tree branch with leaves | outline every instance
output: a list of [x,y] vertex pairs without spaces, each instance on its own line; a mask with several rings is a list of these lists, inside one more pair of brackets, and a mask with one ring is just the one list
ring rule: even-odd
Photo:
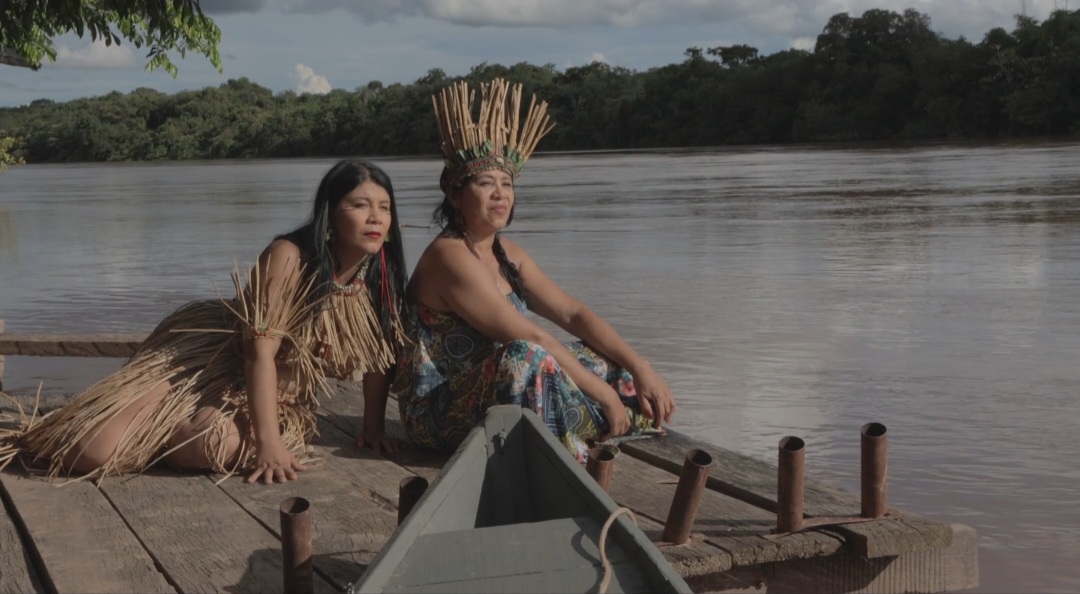
[[92,41],[102,40],[108,46],[126,41],[138,48],[146,48],[146,70],[164,69],[175,77],[178,70],[169,57],[169,52],[174,51],[182,58],[189,52],[204,55],[220,72],[222,67],[218,47],[222,35],[216,24],[201,11],[200,0],[6,0],[0,3],[0,49],[12,50],[29,67],[37,69],[45,59],[55,60],[57,52],[53,42],[54,37],[71,32],[83,37],[88,35]]

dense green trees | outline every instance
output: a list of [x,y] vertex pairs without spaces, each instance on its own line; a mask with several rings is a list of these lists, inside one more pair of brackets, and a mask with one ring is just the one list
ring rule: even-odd
[[[1043,22],[1020,15],[1012,31],[991,29],[979,43],[945,38],[932,30],[928,17],[915,11],[870,10],[857,17],[838,13],[827,22],[812,51],[788,50],[765,56],[746,45],[688,49],[683,61],[642,72],[596,63],[558,71],[554,66],[479,64],[462,78],[475,82],[502,75],[547,99],[557,127],[543,145],[546,150],[611,149],[758,143],[979,138],[1076,134],[1080,129],[1080,11],[1055,11]],[[0,109],[0,135],[22,138],[18,153],[31,162],[58,161],[275,157],[435,153],[436,141],[429,96],[453,79],[437,68],[413,83],[384,85],[376,80],[352,91],[335,90],[325,95],[276,94],[244,78],[217,87],[168,95],[147,89],[58,103],[41,99],[26,107]]]

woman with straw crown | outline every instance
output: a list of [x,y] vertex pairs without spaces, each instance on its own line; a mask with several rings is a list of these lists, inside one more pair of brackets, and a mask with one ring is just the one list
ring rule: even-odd
[[[439,449],[454,449],[491,405],[512,403],[535,410],[578,461],[584,461],[589,443],[631,433],[660,432],[676,407],[668,386],[607,322],[564,291],[548,277],[522,247],[500,235],[513,219],[516,179],[542,136],[551,130],[545,103],[532,99],[525,114],[521,115],[521,87],[499,79],[482,85],[478,120],[473,119],[474,94],[463,81],[452,85],[433,98],[444,163],[440,183],[444,196],[432,219],[442,230],[421,255],[407,290],[411,345],[402,351],[394,387],[408,438],[417,444]],[[525,316],[531,310],[583,341],[565,345]]]
[[315,433],[316,392],[326,387],[326,378],[362,372],[366,414],[364,431],[357,439],[358,445],[393,451],[397,445],[382,434],[391,367],[404,341],[399,318],[406,280],[402,245],[392,185],[386,173],[371,163],[347,160],[333,166],[318,186],[310,219],[302,226],[271,241],[244,282],[235,270],[236,299],[199,301],[185,305],[162,321],[124,366],[60,408],[4,436],[2,464],[20,455],[31,464],[48,465],[50,475],[68,474],[96,480],[112,475],[137,473],[160,461],[183,470],[209,470],[228,474],[245,470],[248,482],[286,482],[305,469],[307,439]]

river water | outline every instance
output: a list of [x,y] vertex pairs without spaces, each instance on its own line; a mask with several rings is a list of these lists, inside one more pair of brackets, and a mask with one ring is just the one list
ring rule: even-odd
[[[559,284],[607,318],[670,383],[680,404],[672,427],[724,447],[773,462],[779,439],[793,434],[807,441],[807,476],[858,492],[859,427],[872,420],[889,427],[889,505],[977,528],[980,547],[980,592],[1072,592],[1080,590],[1080,508],[1075,502],[1080,481],[1076,441],[1080,412],[1080,144],[886,146],[882,147],[806,147],[541,155],[531,159],[519,183],[516,219],[509,232]],[[301,224],[328,160],[22,166],[0,175],[0,316],[9,332],[147,332],[161,317],[188,300],[229,291],[232,264],[250,262],[273,235]],[[410,267],[433,234],[427,225],[437,200],[438,163],[431,159],[378,159],[396,184]],[[43,381],[45,392],[69,393],[117,367],[117,360],[8,358],[4,384],[9,392],[28,392]]]

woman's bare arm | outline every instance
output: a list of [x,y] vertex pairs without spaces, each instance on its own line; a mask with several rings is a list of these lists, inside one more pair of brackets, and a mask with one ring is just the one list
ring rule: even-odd
[[397,442],[385,434],[385,415],[391,382],[389,373],[370,372],[364,374],[362,381],[365,404],[364,409],[362,432],[355,438],[355,442],[358,447],[368,447],[374,450],[376,454],[383,453],[395,453],[398,448]]
[[[251,483],[262,479],[266,484],[295,480],[297,471],[306,470],[285,446],[280,434],[278,411],[278,377],[276,356],[281,347],[282,339],[271,332],[264,336],[256,336],[244,341],[243,349],[245,382],[256,449],[254,468],[246,480]],[[290,242],[280,240],[274,242],[263,252],[258,263],[260,286],[251,289],[260,292],[261,303],[270,303],[280,298],[285,282],[298,282],[299,262],[300,255],[297,247]]]
[[528,292],[530,309],[580,339],[630,372],[634,380],[642,410],[653,418],[655,427],[668,420],[676,407],[668,386],[645,359],[639,355],[609,323],[581,302],[568,294],[551,279],[542,270],[523,248],[508,240],[502,239],[503,245],[512,261],[517,265]]

